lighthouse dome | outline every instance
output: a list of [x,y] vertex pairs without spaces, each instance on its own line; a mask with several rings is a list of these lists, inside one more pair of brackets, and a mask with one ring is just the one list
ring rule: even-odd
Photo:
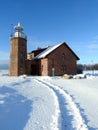
[[26,39],[27,38],[25,34],[23,32],[23,28],[20,24],[19,22],[17,26],[14,26],[14,34],[13,32],[12,37],[16,37],[25,38]]

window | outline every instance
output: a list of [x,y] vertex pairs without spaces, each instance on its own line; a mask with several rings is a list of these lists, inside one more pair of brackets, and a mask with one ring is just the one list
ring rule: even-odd
[[23,52],[21,52],[20,55],[20,57],[23,57]]
[[63,62],[65,59],[65,54],[63,52],[62,57]]
[[41,67],[41,71],[43,71],[43,64]]
[[66,65],[62,65],[61,67],[61,71],[64,73],[66,73],[67,68]]
[[52,68],[54,68],[54,59],[52,59]]
[[20,73],[23,74],[23,67],[21,65],[20,69]]

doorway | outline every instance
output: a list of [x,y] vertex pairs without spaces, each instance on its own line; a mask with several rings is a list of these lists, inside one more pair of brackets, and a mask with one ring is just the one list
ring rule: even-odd
[[38,67],[36,65],[32,64],[31,67],[31,75],[38,75]]

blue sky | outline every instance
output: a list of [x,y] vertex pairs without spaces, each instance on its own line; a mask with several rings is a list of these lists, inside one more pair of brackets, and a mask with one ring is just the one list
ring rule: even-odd
[[13,30],[12,27],[18,23],[19,21],[24,28],[24,31],[28,38],[28,52],[33,50],[37,48],[38,47],[45,47],[47,46],[56,44],[60,42],[64,42],[65,41],[80,58],[80,61],[77,62],[80,63],[85,64],[98,63],[98,0],[11,0],[5,1],[7,0],[1,0],[0,3],[0,19],[1,17],[0,24],[0,44],[1,42],[0,49],[0,61],[2,61],[9,60],[10,44],[10,35]]

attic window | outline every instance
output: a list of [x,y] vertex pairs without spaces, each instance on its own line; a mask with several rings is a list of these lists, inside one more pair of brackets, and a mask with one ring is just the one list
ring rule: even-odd
[[65,59],[65,54],[63,52],[62,57],[63,62]]

